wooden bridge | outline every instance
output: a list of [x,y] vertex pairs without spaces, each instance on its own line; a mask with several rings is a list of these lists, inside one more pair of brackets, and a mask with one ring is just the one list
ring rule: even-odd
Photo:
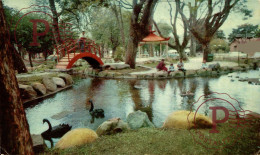
[[89,39],[85,38],[80,38],[80,40],[77,40],[69,39],[65,41],[64,42],[64,43],[56,47],[55,48],[58,62],[56,66],[57,69],[70,69],[73,65],[78,59],[83,59],[87,61],[93,68],[98,68],[103,65],[103,63],[101,59],[101,55],[100,48],[95,42]]

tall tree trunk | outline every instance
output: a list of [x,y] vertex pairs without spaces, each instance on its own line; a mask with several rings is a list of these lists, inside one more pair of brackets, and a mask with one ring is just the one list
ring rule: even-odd
[[[122,42],[125,52],[127,50],[125,41],[125,37],[123,23],[121,11],[121,7],[119,5],[119,10],[118,12],[117,8],[115,4],[112,6],[112,10],[114,13],[115,14],[118,25],[118,27],[120,31]],[[121,3],[120,4],[121,6]]]
[[137,38],[133,37],[130,37],[128,43],[127,50],[125,58],[125,63],[130,65],[131,68],[135,68],[136,58],[137,49],[138,45]]
[[155,6],[158,1],[159,0],[143,0],[138,2],[137,0],[133,0],[133,10],[131,18],[129,34],[129,38],[127,50],[126,52],[125,63],[130,65],[131,68],[135,68],[135,62],[138,44],[143,38],[149,34],[149,27],[152,23],[153,13],[154,15],[154,10]]
[[3,39],[0,43],[0,91],[1,89],[0,98],[0,152],[4,154],[21,154],[28,155],[33,154],[32,140],[29,131],[29,127],[23,107],[23,104],[21,99],[17,81],[16,79],[11,52],[9,51],[11,47],[9,39],[9,33],[5,19],[3,6],[2,4],[2,0],[0,0],[0,37]]
[[190,55],[193,57],[197,56],[196,55],[196,39],[191,33],[190,37],[191,36],[190,51]]
[[202,45],[203,53],[203,60],[206,60],[207,62],[208,58],[208,54],[210,54],[209,42],[207,43]]
[[15,45],[11,45],[11,47],[10,51],[12,51],[12,56],[14,64],[15,71],[16,69],[18,72],[19,73],[26,73],[28,72],[26,67],[21,56],[18,52],[14,46]]
[[57,44],[63,43],[62,42],[59,30],[58,21],[58,16],[55,5],[55,1],[53,0],[49,0],[49,4],[53,15],[53,19],[54,33],[54,40],[56,41],[56,45]]

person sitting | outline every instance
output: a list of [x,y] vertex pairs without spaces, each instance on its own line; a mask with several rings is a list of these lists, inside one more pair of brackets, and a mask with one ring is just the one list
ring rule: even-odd
[[168,70],[165,65],[164,60],[165,59],[162,59],[159,64],[158,64],[156,68],[158,69],[158,71],[164,70],[162,71],[168,71]]
[[181,58],[178,64],[177,63],[178,70],[183,72],[185,77],[186,74],[186,70],[184,68],[184,64]]
[[169,71],[170,72],[176,71],[175,70],[173,64],[170,64]]
[[205,60],[204,59],[202,65],[202,69],[208,70],[206,69],[208,69],[208,65],[207,65]]

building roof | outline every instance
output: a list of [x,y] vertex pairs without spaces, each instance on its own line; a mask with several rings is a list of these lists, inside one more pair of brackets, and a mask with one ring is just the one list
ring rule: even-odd
[[158,36],[155,34],[153,33],[156,31],[150,31],[150,34],[144,38],[141,42],[154,42],[167,41],[171,38],[169,37],[170,38],[165,38]]

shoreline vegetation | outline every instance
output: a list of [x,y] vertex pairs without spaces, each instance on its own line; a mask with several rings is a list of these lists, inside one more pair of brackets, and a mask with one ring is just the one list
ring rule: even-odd
[[[228,123],[221,124],[216,127],[221,131],[212,137],[209,137],[219,142],[219,145],[214,145],[219,149],[208,149],[199,144],[195,142],[191,133],[196,131],[193,129],[189,130],[181,129],[172,129],[150,128],[141,128],[137,130],[130,130],[123,133],[119,133],[114,135],[107,135],[99,137],[95,142],[81,146],[63,150],[55,149],[46,149],[44,153],[40,154],[199,154],[197,155],[204,154],[257,154],[259,151],[259,122],[251,126],[236,128],[234,130],[230,130]],[[225,136],[236,133],[241,136],[233,137],[236,138],[226,142],[222,140]],[[208,135],[210,129],[200,129],[198,130],[206,135]],[[207,144],[204,138],[204,142],[202,143]]]

